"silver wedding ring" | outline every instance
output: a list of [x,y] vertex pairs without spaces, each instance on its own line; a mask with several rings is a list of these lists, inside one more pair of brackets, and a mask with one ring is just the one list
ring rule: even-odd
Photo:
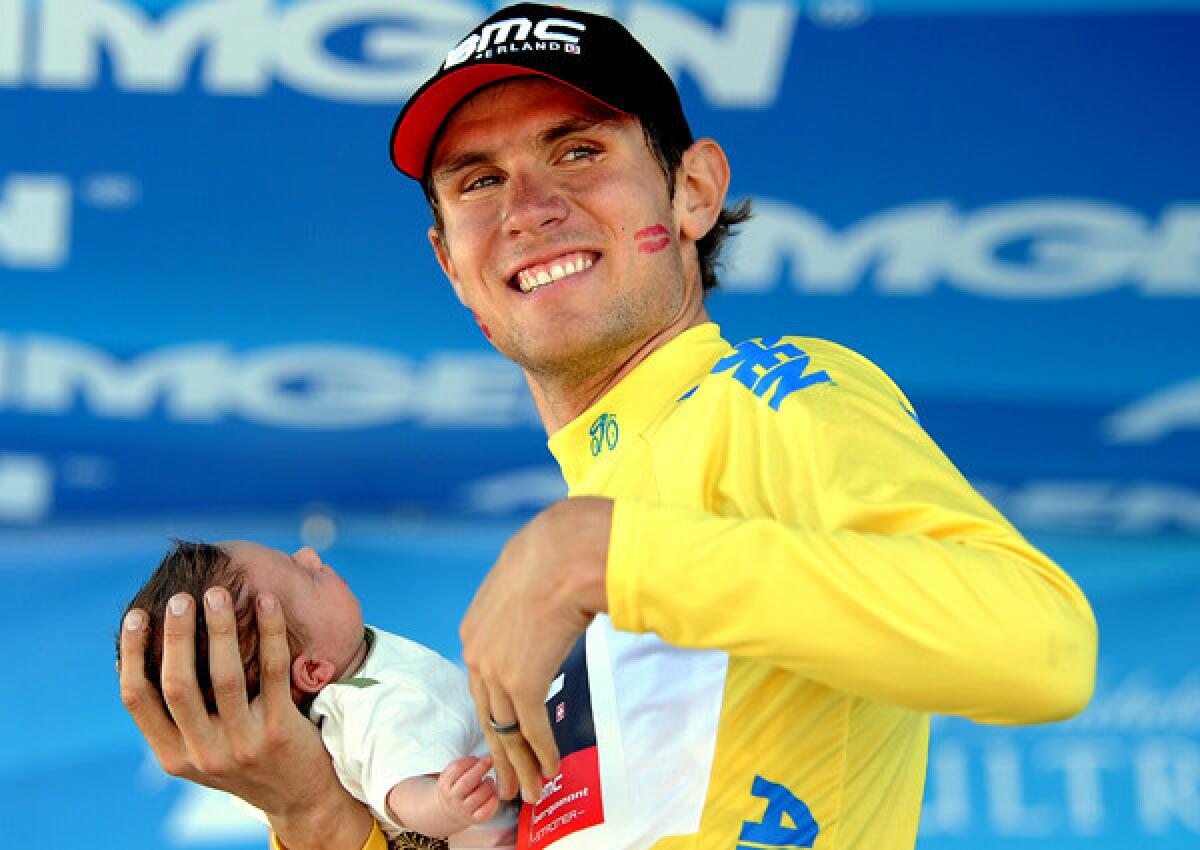
[[520,731],[520,727],[519,721],[508,724],[499,724],[489,713],[488,720],[489,724],[493,731],[501,735],[513,734]]

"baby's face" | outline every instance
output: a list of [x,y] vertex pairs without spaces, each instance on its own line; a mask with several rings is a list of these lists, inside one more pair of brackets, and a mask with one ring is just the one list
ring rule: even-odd
[[360,604],[346,582],[308,546],[291,555],[250,541],[226,541],[219,544],[246,572],[249,586],[259,592],[270,591],[280,599],[289,620],[307,633],[309,640],[308,652],[312,657],[333,662],[340,671],[354,656],[363,642],[364,627]]

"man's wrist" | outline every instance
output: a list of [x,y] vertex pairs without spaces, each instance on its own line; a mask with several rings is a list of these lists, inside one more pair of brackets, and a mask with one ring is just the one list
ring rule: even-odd
[[554,521],[560,525],[559,533],[566,539],[574,541],[577,557],[567,564],[560,585],[579,614],[588,622],[598,613],[606,613],[609,609],[606,586],[607,561],[611,537],[614,502],[608,497],[573,497],[558,504]]
[[286,850],[367,850],[375,823],[368,810],[339,786],[338,792],[324,796],[313,805],[285,813],[276,813],[268,816],[274,835],[274,846]]

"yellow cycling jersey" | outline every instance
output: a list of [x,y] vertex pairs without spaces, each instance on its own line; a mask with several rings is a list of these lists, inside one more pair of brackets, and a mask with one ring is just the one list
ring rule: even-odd
[[[1067,717],[1085,706],[1093,686],[1097,634],[1090,608],[1078,587],[975,492],[927,435],[902,392],[868,360],[833,343],[807,338],[754,339],[731,347],[711,322],[688,330],[657,350],[592,407],[550,439],[573,496],[598,494],[615,500],[607,579],[609,614],[588,630],[588,666],[593,693],[613,691],[609,706],[594,705],[601,769],[599,796],[630,821],[566,833],[554,850],[677,848],[910,848],[915,842],[928,751],[929,712],[950,713],[992,723],[1039,722]],[[603,664],[593,661],[591,640],[603,630]],[[605,771],[605,745],[621,753],[620,764]]]
[[753,339],[732,347],[711,322],[685,331],[649,356],[613,389],[549,440],[573,496],[604,496],[615,500],[607,571],[608,614],[595,618],[551,687],[546,705],[564,768],[547,782],[542,801],[521,811],[519,850],[756,850],[809,846],[821,850],[889,850],[914,846],[927,759],[930,712],[955,714],[991,723],[1029,723],[1064,718],[1082,709],[1093,690],[1096,648],[1095,620],[1079,588],[975,492],[922,429],[908,400],[884,374],[861,356],[824,340],[795,337]]

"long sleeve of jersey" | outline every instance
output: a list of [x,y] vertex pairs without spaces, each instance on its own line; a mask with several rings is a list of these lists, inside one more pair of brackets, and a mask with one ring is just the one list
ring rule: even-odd
[[[716,367],[681,404],[708,405],[694,420],[706,424],[670,439],[697,440],[696,470],[655,469],[662,499],[617,498],[608,567],[609,613],[617,629],[656,634],[667,643],[760,660],[850,694],[915,710],[959,715],[991,724],[1058,720],[1082,710],[1093,689],[1097,640],[1095,621],[1083,594],[1065,573],[1029,543],[974,491],[921,428],[901,392],[871,364],[845,349],[815,340],[795,340],[806,349],[807,373],[825,376],[782,398]],[[680,474],[688,476],[702,500],[671,499]]]

